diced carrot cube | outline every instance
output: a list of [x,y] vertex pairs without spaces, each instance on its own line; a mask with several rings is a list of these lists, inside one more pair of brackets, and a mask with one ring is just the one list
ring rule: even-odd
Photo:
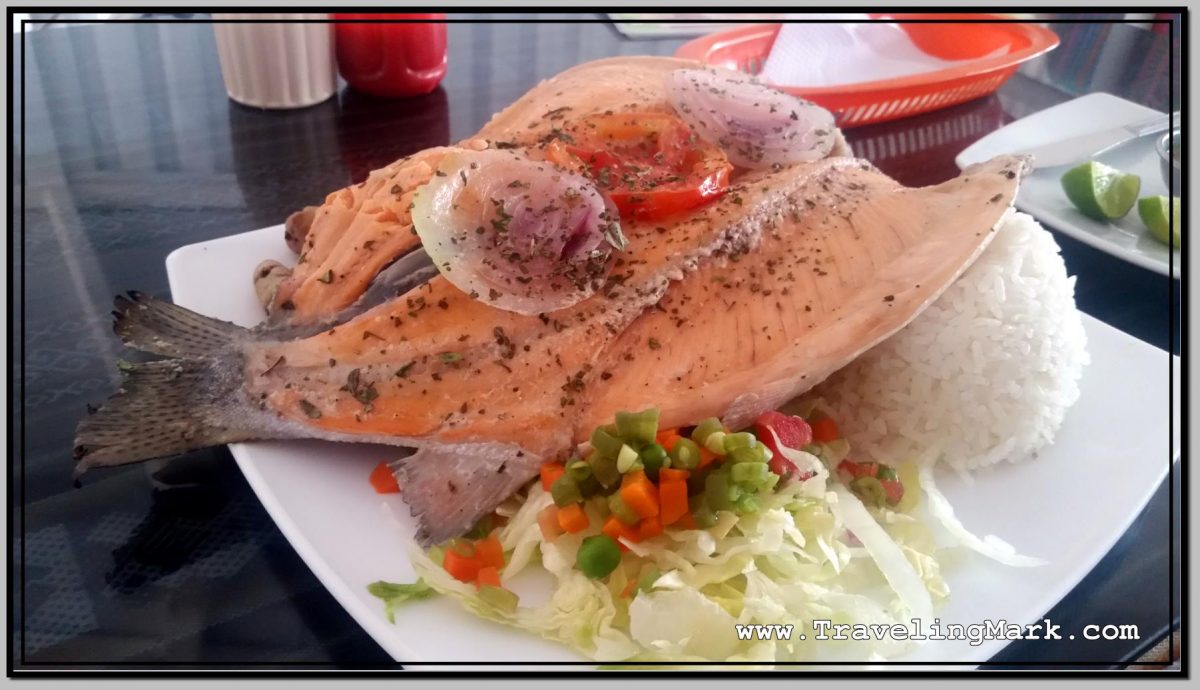
[[659,472],[659,485],[671,481],[686,481],[691,473],[687,470],[671,468],[662,468]]
[[480,568],[475,582],[477,590],[485,586],[501,587],[499,571],[496,567],[490,566],[485,566]]
[[656,443],[664,448],[668,452],[672,450],[674,446],[681,436],[676,428],[660,430],[656,435]]
[[544,463],[540,469],[541,483],[544,491],[549,492],[554,482],[566,472],[563,463]]
[[456,579],[463,582],[474,582],[477,578],[480,569],[482,565],[477,553],[470,556],[464,556],[455,549],[451,548],[446,550],[443,563],[444,569]]
[[397,493],[401,491],[400,487],[393,473],[389,467],[387,461],[381,461],[373,470],[369,476],[369,480],[376,492],[382,494],[393,493]]
[[660,520],[657,516],[644,518],[638,525],[638,535],[641,540],[650,539],[663,533],[663,526]]
[[558,508],[554,505],[549,505],[538,513],[538,523],[542,533],[543,539],[548,542],[552,541],[564,533],[558,521]]
[[623,523],[615,516],[610,515],[606,520],[602,527],[602,532],[617,542],[623,552],[629,549],[621,542],[622,539],[631,543],[636,543],[640,541],[640,537],[634,527]]
[[659,491],[661,510],[661,522],[665,525],[670,525],[675,523],[685,515],[689,514],[688,490],[686,481],[680,480],[662,481],[659,486]]
[[587,528],[589,524],[587,516],[580,504],[572,504],[558,508],[558,521],[560,526],[564,532],[575,533],[583,530]]
[[484,567],[504,568],[505,563],[503,549],[498,537],[493,533],[484,539],[480,540],[476,543],[476,550]]
[[622,500],[640,517],[644,518],[659,515],[659,501],[657,488],[646,476],[643,472],[639,471],[625,475],[619,492]]

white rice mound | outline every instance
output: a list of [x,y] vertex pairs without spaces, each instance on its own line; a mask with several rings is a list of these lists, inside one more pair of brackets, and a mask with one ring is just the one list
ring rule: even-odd
[[1074,300],[1075,277],[1069,277],[1054,237],[1027,214],[1009,213],[988,248],[966,272],[910,324],[819,385],[811,394],[820,396],[848,439],[856,459],[895,462],[916,459],[943,461],[960,471],[1029,458],[1053,439],[1068,410],[1079,398],[1078,381],[1089,358],[1082,321]]

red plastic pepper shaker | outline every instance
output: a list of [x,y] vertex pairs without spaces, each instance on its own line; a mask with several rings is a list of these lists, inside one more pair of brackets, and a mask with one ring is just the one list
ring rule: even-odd
[[[447,70],[447,28],[445,23],[425,21],[388,23],[340,22],[336,24],[336,54],[340,74],[353,88],[372,95],[386,97],[412,96],[429,93],[441,82]],[[445,13],[425,14],[333,14],[334,19],[370,20],[375,19],[414,19],[418,20],[445,19]]]

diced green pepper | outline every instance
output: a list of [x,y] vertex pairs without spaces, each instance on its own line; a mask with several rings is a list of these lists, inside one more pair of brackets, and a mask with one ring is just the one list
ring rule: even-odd
[[611,488],[619,485],[621,476],[617,466],[616,454],[608,455],[602,453],[597,450],[588,457],[588,462],[591,467],[593,476],[597,479],[600,484],[607,488]]
[[640,516],[630,507],[624,502],[619,493],[615,493],[607,497],[607,502],[610,512],[622,522],[627,525],[632,525],[640,522]]
[[874,477],[865,476],[857,478],[850,482],[849,487],[865,504],[876,507],[882,507],[886,502],[887,494],[879,480]]
[[739,514],[748,514],[757,512],[760,506],[758,498],[752,494],[748,494],[739,498],[736,503],[736,509]]
[[696,426],[691,435],[691,439],[700,445],[704,446],[710,435],[716,432],[723,432],[724,428],[719,419],[714,418],[708,418],[702,421]]
[[771,473],[768,467],[765,463],[755,462],[742,462],[731,466],[730,471],[731,480],[740,484],[744,484],[756,490],[762,487],[767,481]]
[[519,603],[519,597],[514,593],[506,589],[489,585],[485,585],[479,589],[479,598],[483,601],[506,613],[514,613],[518,607]]
[[715,431],[710,434],[703,444],[708,450],[718,455],[725,455],[724,438],[727,434],[723,431]]
[[638,452],[628,445],[623,445],[617,455],[617,461],[616,465],[619,472],[623,474],[632,472],[643,467]]
[[706,506],[693,512],[693,519],[697,526],[702,529],[707,529],[712,527],[716,524],[717,520],[716,514]]
[[588,463],[580,459],[571,459],[566,464],[566,474],[570,476],[577,484],[581,484],[593,475],[592,470]]
[[680,438],[676,443],[670,452],[671,466],[679,469],[692,470],[698,467],[701,457],[700,447],[692,440],[685,438]]
[[597,453],[607,457],[616,458],[620,450],[623,443],[619,437],[610,433],[602,427],[599,427],[592,432],[590,440],[591,444]]
[[733,506],[730,494],[732,488],[725,473],[719,471],[715,471],[709,474],[705,482],[705,498],[709,509],[713,511],[724,510],[730,510]]
[[753,448],[759,445],[757,438],[752,433],[746,432],[738,432],[736,433],[728,434],[723,438],[724,450],[728,454],[739,448]]
[[738,448],[733,451],[727,456],[730,463],[738,464],[743,463],[752,463],[761,464],[766,462],[766,450],[764,445],[758,445],[758,446],[746,448]]
[[656,407],[636,413],[616,412],[616,424],[619,435],[628,443],[632,443],[638,446],[654,442],[658,429],[659,411]]
[[552,498],[557,506],[561,507],[580,502],[583,498],[578,486],[568,474],[563,474],[552,484],[551,489]]
[[881,481],[886,480],[898,481],[899,478],[895,469],[889,465],[879,463],[875,477]]

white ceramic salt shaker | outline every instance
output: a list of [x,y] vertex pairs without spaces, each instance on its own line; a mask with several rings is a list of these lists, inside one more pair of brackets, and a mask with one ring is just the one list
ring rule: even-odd
[[337,80],[333,25],[328,23],[220,23],[221,19],[327,19],[327,14],[284,14],[214,13],[214,30],[223,79],[230,99],[248,106],[273,109],[301,108],[325,101],[336,92]]

